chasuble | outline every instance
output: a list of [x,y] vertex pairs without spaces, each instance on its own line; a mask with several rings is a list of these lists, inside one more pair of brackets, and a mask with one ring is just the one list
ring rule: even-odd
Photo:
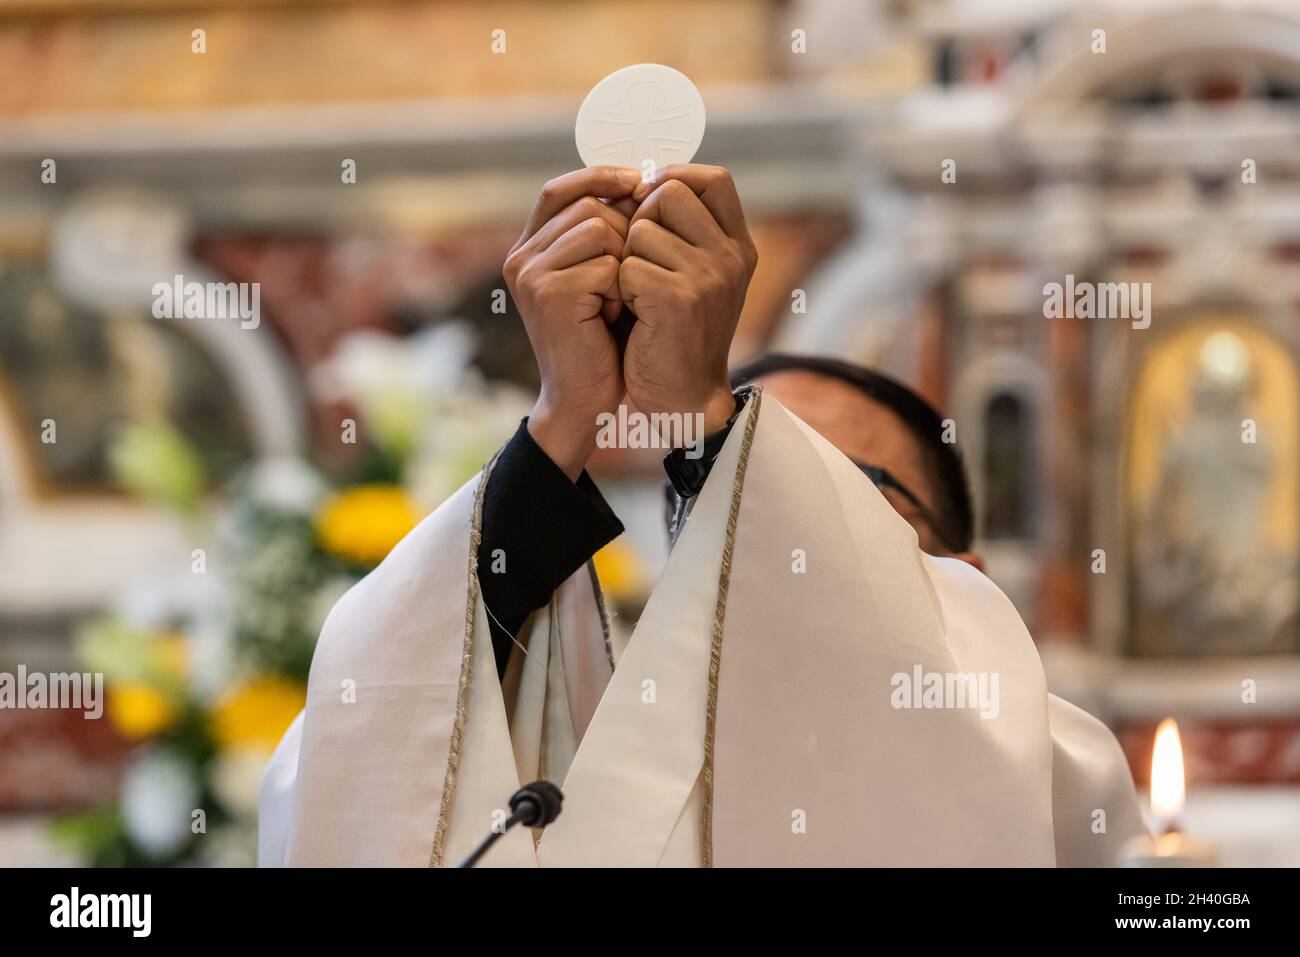
[[[476,571],[484,490],[492,465],[431,514],[332,609],[313,659],[306,707],[278,746],[263,783],[258,859],[269,866],[454,866],[489,832],[519,784],[546,777],[565,791],[563,813],[541,833],[514,828],[489,851],[480,866],[1103,866],[1113,864],[1124,841],[1144,831],[1131,778],[1117,742],[1101,722],[1048,692],[1037,650],[1011,603],[990,580],[964,562],[923,554],[913,531],[847,457],[756,388],[722,449],[635,628],[625,643],[611,632],[590,566],[572,575],[524,625],[503,677],[499,678]],[[925,676],[926,688],[900,693],[900,676]]]

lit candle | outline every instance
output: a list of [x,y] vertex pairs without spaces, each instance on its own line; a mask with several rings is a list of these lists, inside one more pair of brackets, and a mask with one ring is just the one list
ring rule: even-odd
[[1158,726],[1153,749],[1150,790],[1151,812],[1158,836],[1143,835],[1128,841],[1121,855],[1120,865],[1130,867],[1213,867],[1217,862],[1217,850],[1212,844],[1192,839],[1182,833],[1178,820],[1185,803],[1185,778],[1183,754],[1178,728],[1173,719],[1166,719]]

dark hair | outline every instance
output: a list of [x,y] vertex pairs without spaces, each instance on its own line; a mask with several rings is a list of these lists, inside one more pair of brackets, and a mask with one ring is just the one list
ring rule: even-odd
[[956,448],[942,439],[943,421],[939,413],[927,402],[906,386],[880,373],[843,361],[824,357],[783,354],[767,354],[732,371],[731,382],[733,389],[778,372],[787,371],[804,371],[845,382],[893,412],[916,438],[931,467],[931,477],[941,501],[930,503],[943,527],[937,530],[956,552],[970,549],[974,534],[974,518],[970,488],[961,458]]

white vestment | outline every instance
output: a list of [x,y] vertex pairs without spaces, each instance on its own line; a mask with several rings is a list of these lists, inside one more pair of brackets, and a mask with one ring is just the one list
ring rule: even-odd
[[[312,664],[307,705],[278,746],[262,787],[259,858],[262,865],[454,866],[504,817],[507,798],[523,783],[545,776],[564,788],[563,813],[540,835],[515,827],[487,853],[483,866],[948,865],[1031,866],[1113,864],[1124,840],[1144,831],[1132,782],[1118,743],[1100,721],[1048,693],[1035,646],[1010,602],[985,576],[963,562],[925,555],[911,528],[849,460],[775,401],[756,391],[728,438],[625,649],[612,648],[595,578],[583,567],[526,624],[504,680],[499,680],[475,572],[483,475],[470,482],[409,534],[379,567],[340,600],[325,624]],[[947,677],[948,697],[898,691],[898,675]],[[973,691],[979,681],[998,694],[982,705]]]

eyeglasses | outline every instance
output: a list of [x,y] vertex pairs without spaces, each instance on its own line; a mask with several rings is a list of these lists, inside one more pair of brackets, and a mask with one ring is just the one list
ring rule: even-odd
[[861,470],[878,489],[891,488],[900,494],[916,511],[919,517],[927,523],[941,543],[951,552],[957,552],[942,530],[942,525],[932,511],[926,507],[916,495],[884,468],[853,461],[855,465]]

